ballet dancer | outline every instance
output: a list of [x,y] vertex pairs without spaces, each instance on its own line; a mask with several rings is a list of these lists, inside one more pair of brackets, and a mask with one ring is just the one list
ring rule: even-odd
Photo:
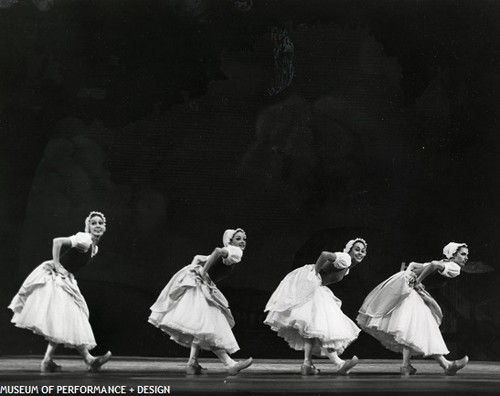
[[[41,364],[41,372],[54,372],[61,371],[61,366],[54,362],[54,355],[58,345],[62,344],[66,347],[75,348],[83,358],[90,372],[96,372],[110,359],[112,354],[109,350],[105,355],[95,357],[88,351],[97,346],[89,320],[89,312],[86,302],[79,289],[74,274],[84,266],[90,263],[98,251],[98,243],[106,229],[106,218],[101,212],[92,211],[85,221],[85,232],[81,232],[69,237],[58,237],[53,240],[52,259],[44,262],[34,269],[25,280],[9,306],[14,313],[11,322],[18,327],[28,329],[44,337],[48,342],[47,350]],[[61,254],[63,248],[67,249]]]
[[356,356],[348,360],[342,360],[339,356],[358,336],[360,329],[341,311],[341,302],[327,286],[340,281],[348,274],[351,269],[362,261],[366,255],[367,243],[363,238],[356,238],[349,241],[342,252],[333,252],[324,251],[320,254],[315,264],[308,264],[291,272],[285,277],[272,295],[264,310],[268,313],[264,323],[270,326],[280,337],[284,338],[293,350],[304,350],[304,359],[301,369],[301,375],[317,375],[320,371],[314,365],[312,361],[312,355],[326,355],[334,365],[338,374],[345,375],[357,364],[358,360]]
[[416,374],[416,370],[411,364],[411,357],[421,355],[425,357],[430,356],[436,360],[443,369],[446,375],[452,376],[467,365],[469,358],[466,356],[459,360],[449,361],[443,356],[449,353],[439,328],[443,315],[439,306],[426,290],[422,283],[429,275],[436,273],[448,278],[457,278],[467,261],[469,250],[465,243],[450,242],[443,249],[443,253],[446,258],[442,260],[435,260],[424,263],[411,262],[406,269],[395,274],[377,286],[365,299],[359,311],[357,322],[362,329],[377,339],[388,349],[395,352],[402,353],[402,364],[400,368],[401,375],[408,376]]
[[196,255],[191,264],[184,267],[173,276],[160,294],[156,302],[152,307],[148,322],[170,335],[170,339],[183,346],[190,348],[190,356],[186,366],[186,374],[200,375],[205,369],[199,364],[198,357],[200,349],[212,351],[226,367],[229,375],[235,375],[252,364],[252,357],[242,361],[235,361],[229,355],[240,349],[231,329],[235,323],[226,298],[217,287],[216,283],[230,275],[236,264],[240,262],[246,246],[246,234],[241,228],[226,230],[223,235],[223,248],[218,247],[208,256]]

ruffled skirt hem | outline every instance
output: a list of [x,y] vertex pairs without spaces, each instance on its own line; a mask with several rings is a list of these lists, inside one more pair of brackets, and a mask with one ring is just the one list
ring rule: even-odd
[[150,316],[149,323],[150,323],[164,332],[169,335],[171,340],[184,347],[190,348],[193,343],[198,344],[201,349],[210,351],[223,349],[230,354],[237,352],[240,348],[236,342],[230,343],[223,337],[219,337],[215,334],[211,333],[204,333],[180,326],[174,328],[170,325],[168,326],[155,322]]
[[[407,296],[402,299],[390,312],[384,315],[374,317],[363,313],[368,311],[368,307],[363,304],[362,310],[357,317],[357,323],[363,330],[381,342],[383,346],[392,351],[402,353],[404,346],[410,349],[412,355],[421,355],[425,356],[438,355],[445,355],[449,353],[440,331],[436,315],[431,310],[419,293],[412,289]],[[382,287],[379,291],[380,295],[376,298],[382,301],[385,290]],[[437,305],[434,300],[432,306]],[[425,297],[429,299],[430,295]]]
[[89,350],[94,349],[97,343],[90,341],[86,343],[80,340],[71,340],[60,338],[56,338],[44,333],[42,330],[34,326],[25,326],[16,323],[12,321],[16,327],[32,331],[35,334],[42,336],[47,342],[51,342],[60,345],[62,345],[67,348],[73,348],[84,347]]
[[190,347],[192,343],[197,343],[203,350],[215,350],[222,349],[229,353],[234,353],[240,349],[231,329],[234,323],[227,301],[218,288],[210,280],[199,275],[199,267],[195,265],[188,265],[175,274],[160,294],[156,302],[151,308],[151,313],[148,322],[168,334],[172,340],[184,347]]
[[429,349],[424,350],[421,343],[415,342],[409,339],[403,331],[382,331],[378,329],[378,325],[370,324],[370,318],[362,318],[358,315],[358,324],[361,328],[364,331],[380,341],[383,346],[387,349],[397,353],[402,353],[405,346],[411,350],[411,356],[421,356],[426,357],[434,355],[447,355],[449,351],[444,344],[438,343],[438,345]]
[[312,354],[318,356],[325,356],[325,350],[335,350],[339,355],[343,353],[347,347],[351,344],[358,338],[359,332],[348,338],[331,340],[324,339],[324,333],[309,331],[304,331],[305,325],[304,323],[298,323],[294,326],[288,327],[283,327],[278,323],[272,323],[266,320],[264,323],[269,325],[273,331],[277,332],[277,335],[285,340],[291,348],[297,351],[304,350],[305,342],[308,339],[313,340],[313,347]]
[[48,341],[74,348],[81,346],[91,349],[97,345],[88,318],[89,314],[86,303],[72,275],[63,276],[55,271],[52,261],[41,263],[26,279],[19,291],[13,299],[9,307],[14,313],[11,321],[17,327],[30,330],[37,334],[42,336]]
[[[304,350],[306,339],[313,339],[312,354],[317,355],[324,355],[326,349],[335,351],[340,354],[358,337],[360,330],[341,310],[341,302],[327,286],[321,286],[320,280],[312,274],[313,266],[307,265],[287,275],[271,298],[267,306],[270,310],[264,322],[274,331],[287,342],[293,350]],[[306,294],[300,290],[300,296],[285,296],[281,293],[293,293],[294,289],[287,282],[291,282],[295,285],[305,285]],[[288,301],[284,305],[282,301]],[[278,311],[271,308],[279,309]]]

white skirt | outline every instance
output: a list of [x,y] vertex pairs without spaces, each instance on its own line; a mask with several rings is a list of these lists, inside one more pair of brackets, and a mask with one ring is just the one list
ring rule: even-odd
[[148,322],[170,335],[170,339],[185,347],[190,347],[193,342],[205,350],[217,350],[222,349],[229,353],[234,353],[240,349],[231,329],[235,324],[227,300],[207,275],[204,279],[200,275],[201,266],[192,264],[183,268],[175,274],[160,294],[154,305],[150,307],[151,311]]
[[[359,326],[365,331],[377,339],[388,349],[395,352],[402,352],[404,347],[410,348],[412,355],[421,355],[425,356],[436,355],[445,355],[449,353],[439,328],[441,317],[441,313],[438,305],[427,292],[423,291],[418,292],[408,285],[408,278],[405,272],[399,272],[376,287],[367,297],[360,310],[357,320]],[[399,290],[401,294],[399,299],[394,292]],[[381,310],[374,306],[384,304]],[[392,304],[386,304],[389,300]]]
[[89,313],[87,305],[72,274],[64,276],[57,272],[52,261],[46,261],[34,269],[24,282],[19,291],[14,297],[9,307],[14,313],[11,322],[18,327],[28,329],[42,336],[48,341],[70,347],[84,346],[89,349],[95,348],[96,344],[92,329],[89,322]]
[[306,339],[314,339],[312,353],[316,355],[325,355],[325,349],[334,349],[338,354],[342,354],[346,347],[357,339],[360,329],[341,311],[341,302],[328,287],[321,285],[321,277],[315,273],[313,263],[294,270],[285,277],[271,297],[264,310],[269,312],[264,322],[281,337],[285,339],[291,348],[303,351]]

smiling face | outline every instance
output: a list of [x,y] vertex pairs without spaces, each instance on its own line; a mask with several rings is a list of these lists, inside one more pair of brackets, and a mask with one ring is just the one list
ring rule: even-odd
[[239,231],[235,233],[230,242],[230,245],[236,246],[240,248],[242,250],[244,250],[246,246],[246,235],[244,232],[240,231]]
[[357,263],[359,263],[363,260],[367,253],[365,244],[360,241],[356,241],[358,242],[354,243],[350,251],[349,250],[349,254],[353,260]]
[[457,251],[451,258],[450,260],[454,262],[462,267],[467,263],[469,251],[467,247],[460,247]]
[[106,229],[104,220],[99,216],[95,215],[89,219],[89,230],[90,234],[94,237],[100,238],[104,233]]

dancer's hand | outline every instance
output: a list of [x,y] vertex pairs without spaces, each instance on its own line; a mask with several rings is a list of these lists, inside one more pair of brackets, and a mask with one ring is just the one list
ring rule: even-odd
[[423,264],[416,262],[412,262],[414,261],[410,262],[407,268],[407,271],[410,272],[415,272],[417,270],[421,269],[423,266]]
[[416,274],[411,271],[408,271],[407,269],[404,276],[406,281],[410,287],[414,287],[414,286],[416,282],[417,278]]
[[195,274],[201,278],[203,278],[205,274],[204,268],[202,266],[198,265],[191,270],[195,273]]
[[63,277],[67,277],[69,274],[69,272],[63,267],[61,263],[54,261],[54,266],[56,273],[57,273]]
[[206,268],[201,266],[196,266],[193,270],[199,278],[199,281],[209,283],[211,282],[210,278],[207,271],[206,272]]

